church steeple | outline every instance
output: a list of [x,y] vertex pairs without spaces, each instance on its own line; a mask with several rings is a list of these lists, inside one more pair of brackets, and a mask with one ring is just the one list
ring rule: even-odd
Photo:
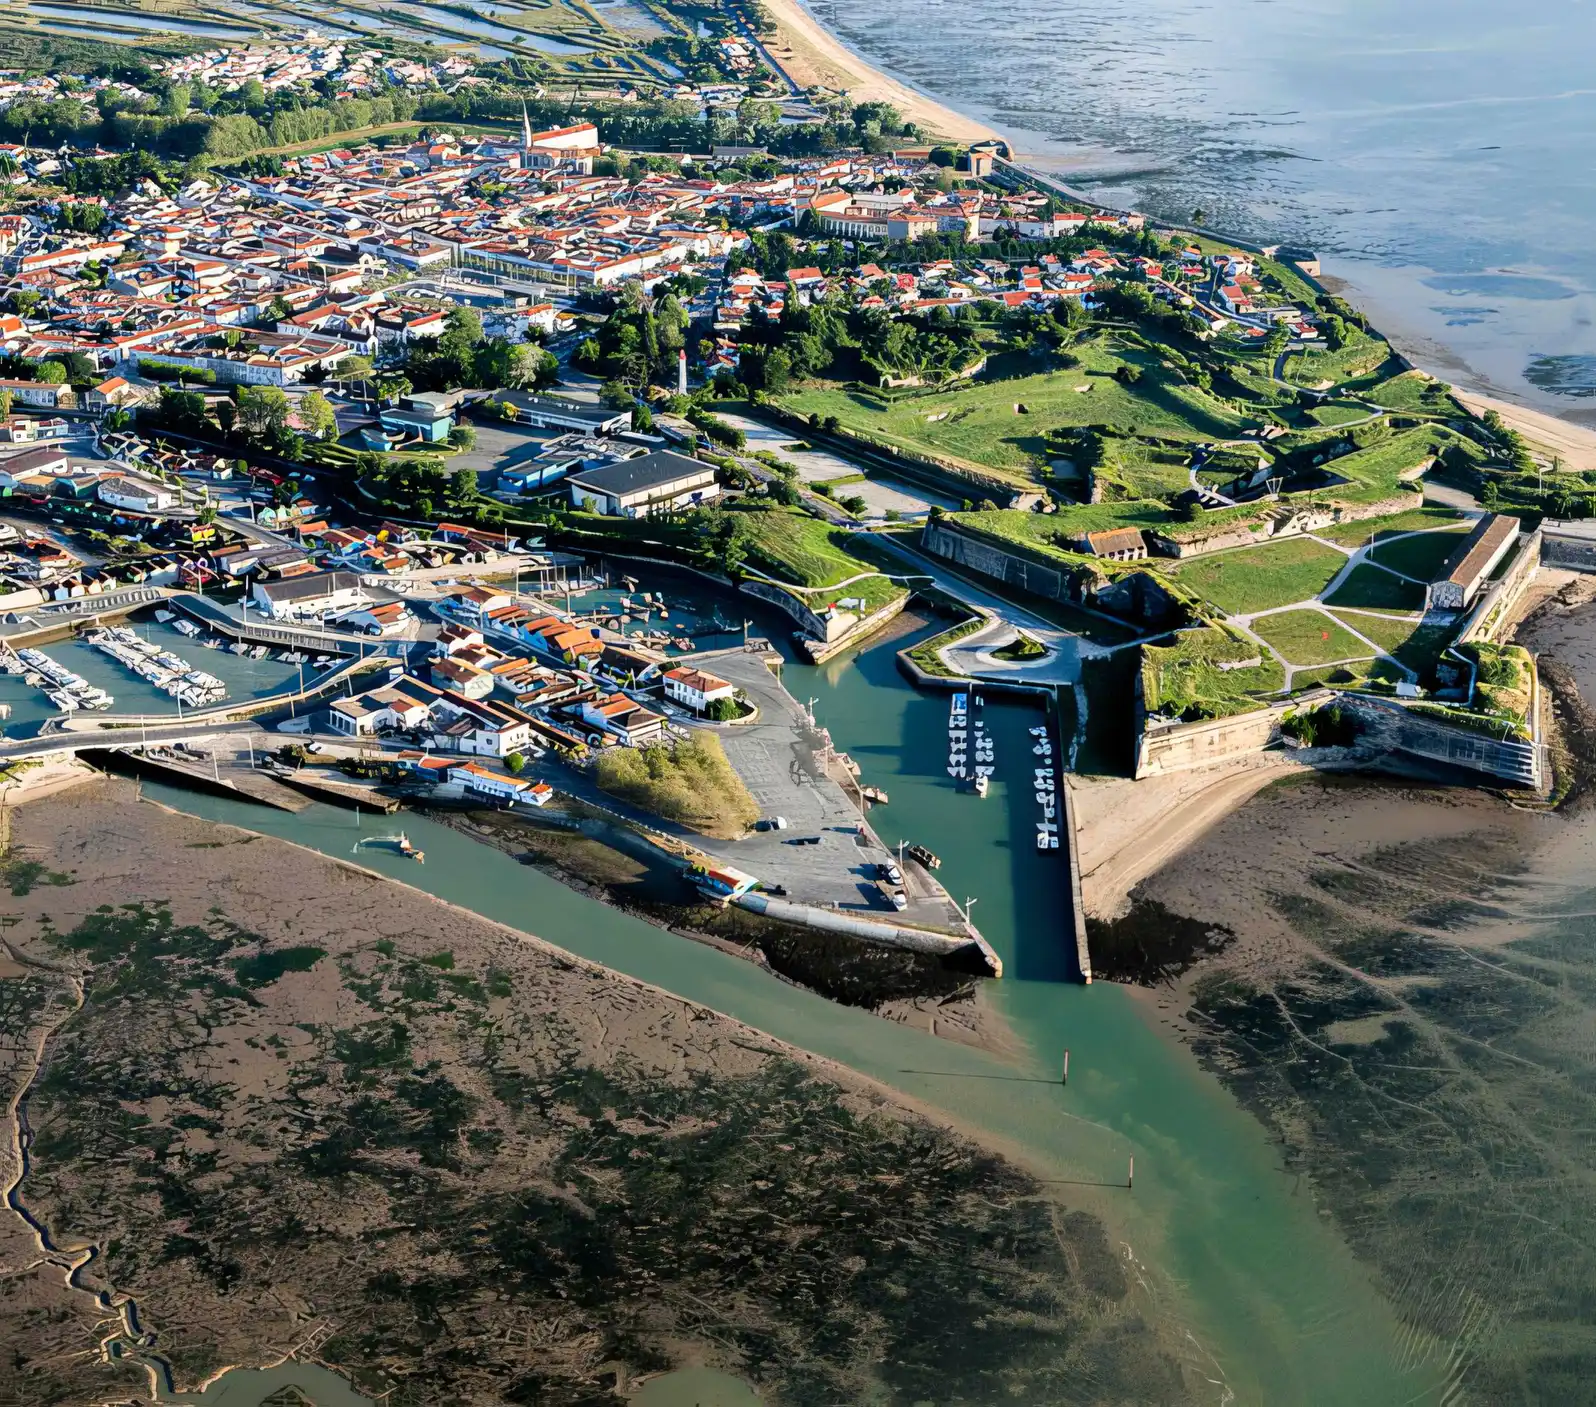
[[522,107],[522,153],[530,153],[532,149],[532,129],[526,103],[523,98]]

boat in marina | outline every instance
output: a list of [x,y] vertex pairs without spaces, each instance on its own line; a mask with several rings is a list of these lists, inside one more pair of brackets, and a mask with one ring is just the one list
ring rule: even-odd
[[904,847],[904,853],[927,870],[934,870],[940,867],[941,859],[923,845],[911,844]]
[[[226,688],[221,680],[210,674],[195,670],[192,665],[181,657],[141,637],[127,627],[103,627],[87,632],[84,639],[137,676],[189,707],[200,707],[219,702],[226,697]],[[91,707],[109,706],[90,703]]]
[[975,779],[974,784],[974,791],[977,796],[983,798],[987,796],[989,791],[989,779],[987,775],[983,774],[978,774]]
[[81,709],[101,710],[109,708],[115,701],[111,694],[90,684],[83,678],[40,650],[30,648],[16,651],[13,672],[22,671],[26,683],[38,680],[32,686],[41,689],[57,708],[69,712]]

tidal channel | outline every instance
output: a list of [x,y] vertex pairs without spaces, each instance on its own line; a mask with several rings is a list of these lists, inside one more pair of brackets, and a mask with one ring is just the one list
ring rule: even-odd
[[[1055,1186],[1061,1201],[1103,1217],[1145,1298],[1145,1310],[1217,1403],[1396,1404],[1436,1400],[1443,1367],[1410,1338],[1256,1121],[1158,1025],[1154,1003],[1117,985],[1069,983],[1071,941],[1064,853],[1035,851],[1031,728],[1043,718],[1038,705],[988,698],[986,708],[996,743],[997,775],[986,800],[956,790],[945,772],[947,697],[917,692],[898,674],[894,652],[942,626],[936,625],[816,668],[788,662],[785,683],[864,770],[892,799],[870,819],[884,840],[923,843],[944,859],[938,876],[1002,956],[1008,976],[988,986],[988,996],[1015,1036],[1019,1053],[1009,1060],[825,1000],[724,952],[679,937],[578,894],[529,866],[420,816],[405,817],[407,834],[428,853],[424,868],[374,848],[351,854],[369,820],[317,804],[297,816],[149,784],[144,795],[178,810],[282,838],[355,863],[730,1015],[881,1082],[1022,1162]],[[1058,1080],[1064,1048],[1072,1052],[1068,1087]],[[773,638],[786,634],[771,620],[758,622]],[[1130,1159],[1135,1158],[1134,1190],[1126,1187]]]

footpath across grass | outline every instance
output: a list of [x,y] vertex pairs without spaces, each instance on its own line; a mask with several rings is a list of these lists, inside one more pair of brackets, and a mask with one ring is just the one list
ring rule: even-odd
[[1182,585],[1209,600],[1230,614],[1246,615],[1316,598],[1347,562],[1344,555],[1333,548],[1301,537],[1289,540],[1214,554],[1179,563],[1168,573]]
[[1316,610],[1298,610],[1265,617],[1252,623],[1254,632],[1276,649],[1287,662],[1293,665],[1311,666],[1370,657],[1377,653],[1327,614]]
[[1373,537],[1377,542],[1394,534],[1446,527],[1467,528],[1467,522],[1449,509],[1427,506],[1385,516],[1339,523],[1316,531],[1313,535],[1348,548],[1362,546]]

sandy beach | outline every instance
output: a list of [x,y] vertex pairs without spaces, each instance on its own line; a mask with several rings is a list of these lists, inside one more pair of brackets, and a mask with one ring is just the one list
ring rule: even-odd
[[1596,470],[1596,431],[1547,412],[1459,388],[1455,396],[1468,409],[1481,417],[1489,410],[1497,411],[1507,425],[1544,450],[1562,460],[1567,468],[1579,471]]
[[879,72],[816,22],[797,0],[768,0],[765,6],[778,25],[778,35],[767,43],[772,55],[801,87],[820,85],[848,93],[857,102],[889,102],[926,134],[966,143],[1001,137],[996,131]]

